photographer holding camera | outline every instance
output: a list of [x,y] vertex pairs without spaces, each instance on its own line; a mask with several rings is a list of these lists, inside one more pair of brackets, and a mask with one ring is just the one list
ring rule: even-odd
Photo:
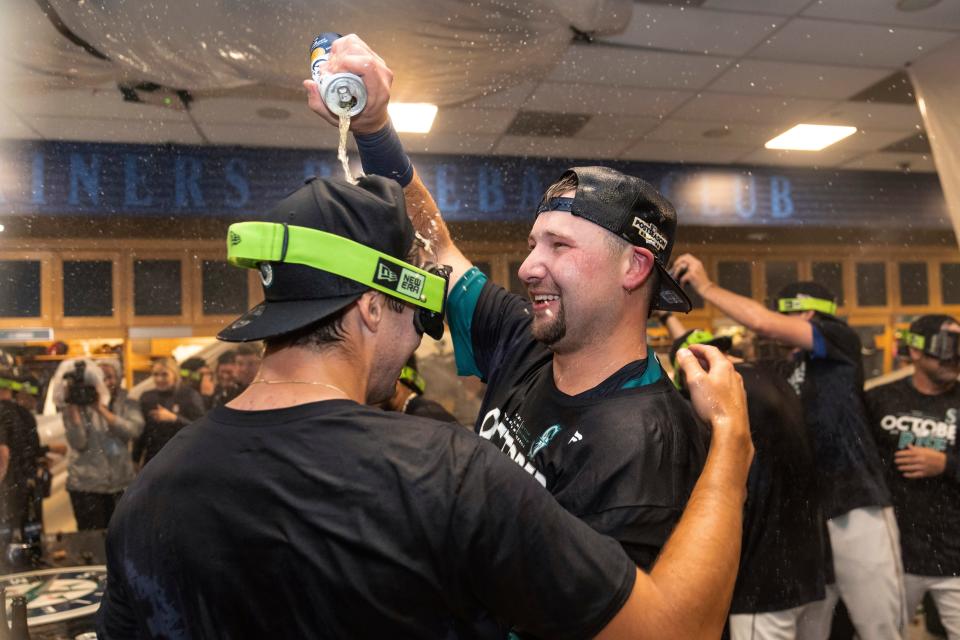
[[129,452],[129,442],[140,436],[144,426],[144,420],[137,403],[129,399],[120,385],[119,371],[113,363],[101,363],[98,367],[79,359],[72,371],[64,375],[64,383],[61,389],[64,423],[68,443],[70,447],[67,486],[79,530],[99,529],[106,528],[118,500],[135,475]]

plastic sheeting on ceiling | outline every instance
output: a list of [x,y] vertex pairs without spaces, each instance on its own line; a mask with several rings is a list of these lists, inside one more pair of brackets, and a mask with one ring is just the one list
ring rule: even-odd
[[[144,0],[16,0],[6,3],[4,20],[14,25],[5,46],[9,79],[23,86],[53,88],[57,86],[92,87],[114,82],[151,82],[200,95],[260,86],[299,91],[301,80],[308,77],[308,50],[314,34],[328,30],[361,35],[388,63],[395,72],[394,97],[400,101],[424,101],[447,105],[468,101],[517,84],[528,78],[541,79],[564,53],[576,31],[599,35],[621,32],[631,20],[632,0],[542,0],[509,2],[500,0],[270,0],[252,3],[245,0],[174,0],[167,2]],[[44,4],[52,8],[63,27],[108,59],[100,60],[57,30],[41,8]]]

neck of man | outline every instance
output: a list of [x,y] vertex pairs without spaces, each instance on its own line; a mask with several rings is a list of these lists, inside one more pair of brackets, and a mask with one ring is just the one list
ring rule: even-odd
[[554,383],[560,391],[568,395],[576,395],[593,388],[630,363],[647,358],[646,323],[642,322],[639,327],[632,323],[626,323],[607,335],[599,337],[577,349],[569,352],[554,352],[553,363]]
[[280,349],[265,355],[255,380],[236,398],[226,405],[231,408],[241,410],[262,410],[286,408],[323,400],[346,399],[365,404],[369,371],[365,358],[354,357],[340,346],[332,346],[322,351],[296,347]]
[[925,371],[916,368],[912,378],[912,383],[914,388],[920,393],[924,395],[934,396],[946,393],[953,389],[957,383],[957,379],[942,383],[931,378]]

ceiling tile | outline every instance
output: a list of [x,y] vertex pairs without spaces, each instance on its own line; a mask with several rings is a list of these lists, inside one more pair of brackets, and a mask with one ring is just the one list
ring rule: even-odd
[[810,0],[764,0],[760,3],[756,0],[707,0],[702,7],[713,9],[768,13],[787,16],[795,14],[808,4]]
[[901,105],[854,102],[843,102],[832,105],[816,116],[816,122],[826,124],[837,124],[857,126],[859,128],[877,130],[919,130],[923,125],[922,117],[917,105]]
[[524,109],[573,113],[623,115],[630,115],[650,117],[661,117],[671,111],[693,94],[689,92],[621,87],[610,87],[599,85],[552,83],[543,83],[536,90],[532,97],[522,105]]
[[908,164],[911,172],[937,172],[932,156],[928,154],[888,153],[873,153],[864,155],[844,164],[842,168],[853,169],[893,171],[902,172]]
[[453,106],[462,107],[500,109],[517,109],[523,107],[526,100],[534,90],[538,83],[534,81],[528,81],[517,85],[509,86],[490,94],[466,100],[462,103]]
[[809,151],[789,151],[761,148],[741,158],[740,162],[748,164],[767,165],[816,167],[834,167],[850,160],[857,156],[860,152],[833,147],[824,150],[815,152]]
[[202,144],[203,140],[199,136],[192,124],[162,120],[128,119],[107,119],[39,116],[24,119],[44,138],[51,140],[62,140],[100,142],[124,142],[150,144],[176,143],[181,144]]
[[[775,125],[763,125],[740,123],[731,124],[715,121],[690,121],[670,119],[664,122],[657,128],[644,136],[644,141],[680,141],[708,145],[743,146],[756,147],[762,145],[779,132],[782,128]],[[727,131],[726,135],[719,137],[703,136],[704,132],[710,131],[715,132],[720,130]]]
[[308,108],[305,99],[297,102],[278,100],[226,97],[208,98],[199,98],[191,104],[190,112],[197,121],[206,124],[244,124],[249,127],[266,126],[333,128]]
[[718,121],[721,117],[725,123],[796,124],[804,118],[820,113],[835,103],[830,101],[800,98],[787,98],[767,96],[753,96],[738,94],[714,93],[704,93],[694,98],[670,115],[671,119]]
[[751,151],[752,147],[740,147],[720,145],[708,145],[693,143],[679,143],[644,141],[627,148],[621,155],[622,159],[665,162],[710,163],[729,163]]
[[509,109],[451,108],[441,107],[438,111],[430,133],[455,133],[496,135],[504,132],[516,116],[517,111]]
[[575,137],[582,138],[609,139],[623,141],[637,138],[658,126],[662,121],[656,118],[647,118],[598,114],[591,117],[584,127],[579,131]]
[[27,126],[25,122],[14,113],[0,103],[0,140],[7,139],[35,139],[39,137],[38,133]]
[[752,58],[844,65],[898,68],[956,37],[956,33],[948,32],[843,22],[798,18],[793,20],[750,54]]
[[616,158],[624,146],[624,141],[610,141],[562,138],[556,139],[534,137],[503,136],[492,151],[502,155],[548,157],[568,159],[607,160]]
[[833,99],[845,99],[887,76],[889,71],[877,69],[779,62],[746,59],[730,68],[710,86],[710,91]]
[[632,48],[597,45],[579,45],[570,47],[567,52],[547,78],[548,81],[593,83],[623,86],[693,89],[703,88],[730,64],[730,58],[640,50]]
[[619,35],[602,37],[597,40],[641,47],[649,47],[672,51],[684,51],[717,55],[741,56],[745,54],[783,22],[782,18],[768,16],[663,6],[656,6],[634,3],[632,19],[625,32]]
[[203,123],[201,128],[210,142],[216,145],[234,145],[326,149],[335,149],[338,142],[337,131],[332,127],[327,125],[314,127],[301,127],[285,126],[281,124],[256,126],[252,127],[248,124],[220,123]]
[[185,112],[180,110],[124,101],[119,90],[111,89],[49,91],[42,93],[15,93],[4,97],[9,108],[23,116],[51,116],[63,118],[100,118],[159,120],[189,122]]
[[920,11],[902,11],[896,8],[896,2],[878,2],[874,0],[819,0],[803,11],[801,15],[814,17],[858,21],[864,20],[865,15],[869,17],[869,22],[883,24],[960,30],[960,0],[942,0],[939,4]]
[[[839,151],[856,151],[860,152],[871,151],[877,151],[889,145],[902,140],[909,135],[909,131],[894,131],[858,130],[857,132],[841,141],[829,148],[831,150],[835,149]],[[815,119],[813,123],[818,123]]]

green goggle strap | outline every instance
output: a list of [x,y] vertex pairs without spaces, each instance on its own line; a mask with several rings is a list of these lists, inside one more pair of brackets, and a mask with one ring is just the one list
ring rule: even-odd
[[181,378],[196,381],[202,380],[203,375],[197,371],[194,371],[186,369],[180,369],[179,372]]
[[399,376],[399,380],[415,388],[420,394],[424,393],[426,387],[426,383],[423,377],[413,368],[405,366],[402,369]]
[[341,236],[309,228],[269,222],[244,222],[231,224],[228,231],[227,261],[236,266],[255,269],[265,262],[280,262],[300,264],[352,280],[391,296],[436,313],[442,313],[446,290],[446,280],[403,261]]
[[[710,331],[704,330],[694,330],[681,344],[676,351],[683,349],[695,344],[700,344],[708,342],[714,339],[713,335]],[[677,369],[677,362],[675,357],[671,364],[674,369],[674,375],[673,380],[674,386],[678,389],[682,388],[679,382],[679,373]]]
[[897,337],[903,341],[906,346],[923,351],[926,345],[926,340],[924,336],[920,334],[916,334],[905,330],[897,332]]
[[801,298],[784,298],[778,300],[778,309],[780,313],[798,312],[811,310],[835,316],[837,307],[835,303],[829,300],[810,297],[803,297]]
[[14,380],[4,378],[0,378],[0,389],[8,389],[15,390],[19,387],[19,383]]
[[21,382],[4,378],[0,378],[0,388],[5,388],[16,392],[19,391],[23,391],[31,395],[39,395],[39,389],[38,387],[27,382]]

